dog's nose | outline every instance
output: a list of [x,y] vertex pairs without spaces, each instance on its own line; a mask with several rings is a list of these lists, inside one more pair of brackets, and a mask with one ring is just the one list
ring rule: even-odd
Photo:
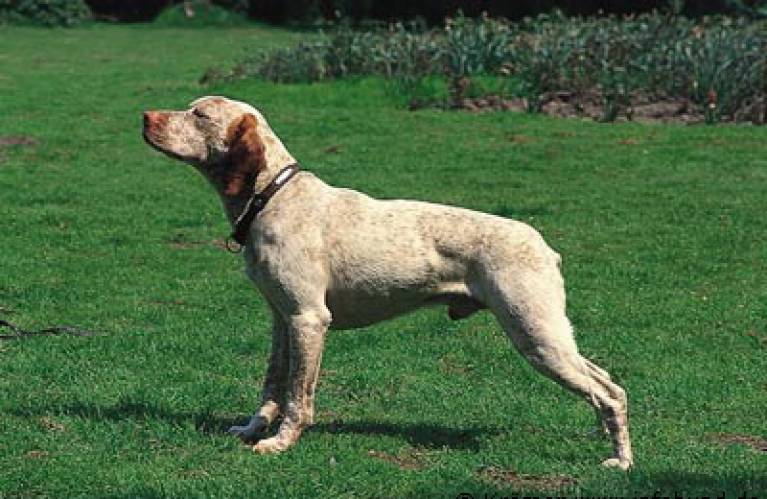
[[143,122],[145,127],[162,129],[167,125],[169,118],[169,113],[162,111],[145,111],[143,114]]

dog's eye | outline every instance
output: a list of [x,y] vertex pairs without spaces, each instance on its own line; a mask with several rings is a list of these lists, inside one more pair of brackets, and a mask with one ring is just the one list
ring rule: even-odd
[[197,117],[203,119],[209,120],[211,118],[201,111],[195,108],[195,109],[192,110],[192,114]]

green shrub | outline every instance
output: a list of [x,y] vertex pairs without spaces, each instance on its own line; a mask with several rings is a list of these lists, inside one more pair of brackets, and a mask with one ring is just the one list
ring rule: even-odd
[[765,24],[720,17],[708,18],[700,22],[676,16],[647,14],[625,19],[611,17],[586,19],[543,16],[520,23],[518,36],[512,44],[511,64],[514,74],[521,79],[523,92],[533,110],[537,109],[543,93],[560,91],[581,92],[597,91],[603,102],[603,121],[613,121],[618,113],[631,105],[631,99],[638,94],[658,98],[667,97],[686,98],[696,104],[709,121],[717,121],[724,117],[730,119],[741,109],[767,96],[767,39],[764,35]]
[[[248,20],[244,15],[236,11],[217,5],[205,0],[195,0],[187,2],[183,2],[164,9],[154,20],[154,24],[169,27],[210,27],[237,26],[247,24]],[[232,2],[231,8],[235,9],[242,2]]]
[[763,0],[726,0],[726,3],[739,14],[745,16],[753,18],[767,18],[767,1]]
[[342,23],[330,33],[322,33],[315,39],[300,41],[296,46],[254,56],[243,60],[232,69],[230,77],[258,76],[271,81],[289,83],[314,81],[358,75],[380,75],[388,78],[415,77],[433,73],[438,70],[439,47],[432,34],[418,32],[419,28],[398,23],[387,28],[379,26],[365,32],[353,30],[347,23]]
[[0,23],[29,24],[34,24],[52,27],[57,26],[73,26],[91,18],[90,10],[83,0],[0,0]]
[[705,106],[707,121],[717,121],[724,115],[732,115],[744,104],[756,98],[764,97],[767,92],[765,77],[767,73],[767,60],[764,55],[767,48],[763,34],[747,29],[735,29],[726,25],[712,27],[703,31],[700,36],[687,39],[682,50],[688,56],[686,72],[690,75],[691,80],[689,84],[692,99],[701,106]]

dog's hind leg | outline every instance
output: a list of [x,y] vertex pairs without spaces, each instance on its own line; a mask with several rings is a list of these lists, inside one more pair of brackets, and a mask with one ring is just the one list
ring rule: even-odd
[[487,303],[518,350],[536,369],[583,398],[596,409],[610,434],[613,444],[613,456],[602,463],[606,466],[627,469],[633,464],[633,460],[628,430],[627,401],[624,390],[612,381],[607,372],[582,357],[578,352],[570,324],[565,314],[563,283],[556,269],[538,269],[534,272],[524,270],[514,273],[514,280],[495,275],[488,278]]
[[265,432],[278,416],[285,402],[286,385],[289,367],[289,347],[287,326],[285,322],[276,310],[272,309],[273,320],[272,333],[272,347],[262,392],[260,407],[245,426],[233,426],[227,431],[240,437],[243,441],[250,442]]
[[[586,358],[582,357],[589,375],[595,381],[600,384],[612,394],[616,398],[622,401],[624,410],[627,411],[627,400],[625,392],[622,388],[613,382],[609,374],[604,370]],[[610,436],[610,431],[599,409],[595,407],[596,417],[596,425],[599,431]]]

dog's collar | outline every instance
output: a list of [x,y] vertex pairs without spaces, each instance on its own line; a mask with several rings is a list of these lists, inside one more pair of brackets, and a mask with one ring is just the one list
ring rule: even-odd
[[244,209],[234,222],[234,229],[227,240],[226,245],[227,250],[235,253],[240,252],[246,243],[248,234],[251,224],[258,213],[262,211],[268,202],[274,195],[281,188],[300,170],[299,163],[293,163],[283,168],[265,188],[259,192],[254,192],[246,204]]

